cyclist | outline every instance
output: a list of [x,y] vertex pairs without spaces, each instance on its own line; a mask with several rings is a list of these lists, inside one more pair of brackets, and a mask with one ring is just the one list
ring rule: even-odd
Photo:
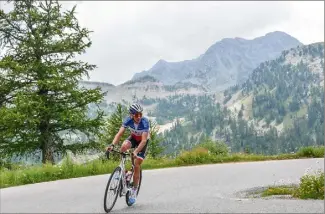
[[111,145],[107,147],[108,152],[117,144],[127,128],[131,131],[131,134],[123,143],[120,150],[121,152],[125,152],[131,148],[135,148],[133,155],[135,159],[134,163],[135,167],[134,172],[134,178],[133,176],[134,183],[133,187],[131,191],[129,203],[134,204],[136,200],[137,191],[139,182],[140,171],[140,167],[143,162],[145,158],[147,147],[149,140],[149,133],[150,129],[149,120],[145,117],[143,117],[142,113],[143,109],[141,105],[135,103],[129,106],[129,116],[125,118],[118,132],[115,136],[113,141]]

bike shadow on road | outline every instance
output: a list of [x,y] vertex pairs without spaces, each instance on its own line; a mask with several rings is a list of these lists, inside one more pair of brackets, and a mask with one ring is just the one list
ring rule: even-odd
[[[129,207],[126,204],[125,207],[121,208],[115,208],[115,209],[113,208],[110,213],[139,213],[143,210],[145,210],[145,206],[143,204],[139,203],[135,204]],[[107,212],[102,212],[105,213]]]

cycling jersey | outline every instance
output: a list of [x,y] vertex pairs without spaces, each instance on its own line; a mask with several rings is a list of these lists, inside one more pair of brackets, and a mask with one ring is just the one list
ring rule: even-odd
[[[138,142],[142,140],[142,134],[143,132],[147,132],[149,133],[150,126],[149,121],[147,118],[143,117],[141,119],[139,123],[140,124],[136,124],[132,118],[128,117],[126,118],[125,118],[122,124],[122,125],[124,128],[128,128],[131,132],[131,137],[137,141],[139,141]],[[148,138],[149,140],[149,136],[148,134]]]

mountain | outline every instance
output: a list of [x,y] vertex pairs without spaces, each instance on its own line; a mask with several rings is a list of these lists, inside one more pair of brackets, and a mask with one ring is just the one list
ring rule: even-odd
[[90,81],[86,81],[82,80],[84,81],[79,81],[79,85],[82,87],[84,87],[88,89],[92,89],[100,86],[101,90],[105,91],[110,90],[115,88],[116,87],[112,84],[104,82]]
[[306,115],[308,107],[312,104],[313,98],[321,96],[323,90],[324,74],[324,42],[300,46],[289,50],[283,51],[282,55],[275,60],[262,63],[253,71],[249,79],[244,82],[240,87],[226,90],[225,93],[226,105],[232,109],[237,108],[238,111],[243,103],[243,116],[247,119],[260,119],[267,124],[274,123],[279,129],[286,128],[293,125],[291,119],[293,115],[304,116]]
[[[188,149],[200,141],[203,137],[207,136],[226,142],[233,152],[249,152],[269,154],[277,154],[283,152],[295,152],[300,146],[324,145],[324,61],[324,42],[307,45],[303,45],[284,51],[276,59],[263,62],[253,70],[247,80],[241,84],[231,87],[224,91],[224,100],[216,104],[216,98],[211,95],[203,97],[198,101],[186,96],[178,99],[181,101],[176,107],[174,99],[156,106],[160,115],[166,115],[170,108],[183,110],[186,114],[178,114],[183,118],[182,122],[178,120],[169,131],[164,132],[166,152],[175,154],[184,149]],[[197,110],[195,106],[201,107]]]
[[149,99],[164,98],[169,96],[187,94],[194,95],[198,95],[206,93],[208,91],[202,86],[197,85],[190,83],[178,83],[174,85],[165,85],[154,77],[146,75],[142,77],[135,80],[131,80],[119,85],[115,86],[111,84],[107,83],[98,82],[90,81],[80,81],[80,87],[93,88],[100,87],[102,91],[106,93],[104,97],[105,102],[108,104],[121,102],[124,103],[137,101],[145,99]]
[[177,62],[168,62],[164,60],[159,60],[151,69],[135,74],[132,79],[133,80],[149,75],[166,85],[173,85],[179,83],[185,83],[189,82],[198,85],[204,86],[213,91],[220,91],[236,84],[239,84],[246,80],[253,69],[257,67],[262,62],[274,59],[280,55],[282,51],[302,45],[297,39],[283,32],[276,31],[251,40],[240,38],[225,38],[211,46],[205,53],[194,59]]

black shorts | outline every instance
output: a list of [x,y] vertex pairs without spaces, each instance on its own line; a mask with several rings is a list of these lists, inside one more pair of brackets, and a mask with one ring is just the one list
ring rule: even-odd
[[[148,143],[149,143],[149,139],[148,139],[145,146],[142,149],[137,155],[137,157],[143,160],[144,160],[146,155]],[[139,146],[137,145],[139,145],[141,141],[137,141],[133,138],[130,136],[125,140],[130,143],[131,143],[131,148],[135,148]]]

